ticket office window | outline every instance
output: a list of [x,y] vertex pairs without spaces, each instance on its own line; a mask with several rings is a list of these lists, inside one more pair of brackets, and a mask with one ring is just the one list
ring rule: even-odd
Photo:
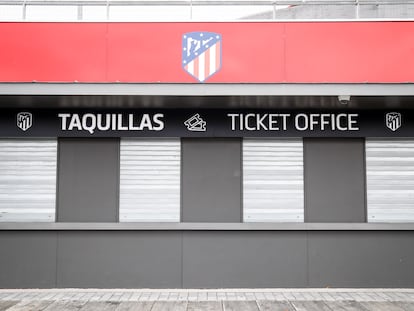
[[181,146],[180,139],[126,139],[122,138],[120,146],[120,207],[119,218],[120,222],[180,222],[180,178]]
[[38,139],[34,140],[26,139],[0,139],[0,222],[54,222],[56,213],[56,191],[57,139]]
[[244,222],[304,222],[304,192],[303,169],[303,139],[243,139],[243,216]]
[[368,222],[414,222],[414,140],[366,139],[366,163],[367,185],[367,214]]

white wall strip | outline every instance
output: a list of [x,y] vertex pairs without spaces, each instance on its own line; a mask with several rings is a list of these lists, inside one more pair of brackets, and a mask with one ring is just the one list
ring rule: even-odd
[[368,222],[414,222],[414,140],[384,140],[366,139],[367,190]]
[[266,139],[243,139],[243,196],[244,222],[304,222],[304,195],[303,172],[303,139],[276,140]]
[[180,177],[181,145],[179,139],[121,139],[120,162],[120,222],[180,222]]
[[0,139],[0,222],[55,222],[56,182],[57,148],[57,140],[30,140],[22,139],[18,140],[6,139]]

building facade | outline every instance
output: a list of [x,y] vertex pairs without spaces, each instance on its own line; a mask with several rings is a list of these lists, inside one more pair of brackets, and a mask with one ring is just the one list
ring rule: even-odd
[[414,115],[412,110],[414,64],[412,60],[414,23],[410,21],[375,21],[172,22],[0,22],[3,43],[0,53],[0,246],[0,288],[40,287],[149,288],[295,287],[414,287],[414,232]]

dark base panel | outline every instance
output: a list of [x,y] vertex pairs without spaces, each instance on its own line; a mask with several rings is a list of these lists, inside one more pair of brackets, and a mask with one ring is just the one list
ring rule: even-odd
[[396,287],[414,288],[414,247],[414,231],[356,231],[352,232],[340,231],[201,231],[58,231],[39,232],[33,231],[0,231],[0,288],[52,288],[56,287],[135,288],[156,288],[285,287]]
[[56,255],[57,249],[57,232],[32,232],[4,231],[0,233],[0,288],[51,288],[56,287],[56,283],[57,259]]
[[373,232],[315,232],[309,233],[309,250],[308,254],[309,268],[309,287],[366,287],[379,288],[383,287],[410,288],[414,287],[414,232],[410,231],[392,232],[377,231]]

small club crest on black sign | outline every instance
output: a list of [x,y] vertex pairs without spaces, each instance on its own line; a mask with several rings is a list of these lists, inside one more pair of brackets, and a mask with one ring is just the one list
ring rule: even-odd
[[24,131],[28,130],[32,125],[33,121],[33,117],[31,113],[27,112],[21,112],[17,114],[17,127]]
[[386,125],[390,130],[394,131],[398,130],[401,126],[402,122],[402,118],[400,113],[395,112],[391,112],[386,114]]

